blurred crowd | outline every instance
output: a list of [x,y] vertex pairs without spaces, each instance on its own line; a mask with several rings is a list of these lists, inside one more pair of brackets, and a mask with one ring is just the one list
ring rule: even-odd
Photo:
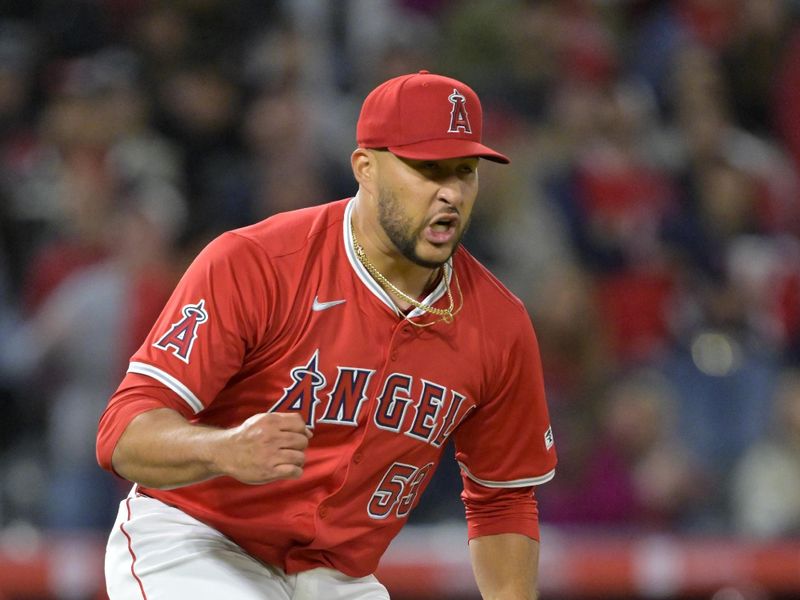
[[[356,189],[348,165],[360,103],[371,88],[386,78],[424,68],[467,81],[483,99],[488,143],[512,157],[512,166],[482,165],[480,197],[465,244],[527,304],[539,338],[559,461],[556,478],[537,490],[542,521],[554,526],[770,537],[800,535],[800,2],[795,0],[120,0],[11,0],[0,4],[0,465],[0,527],[106,530],[128,485],[99,470],[93,455],[98,416],[188,261],[215,235],[282,211],[351,196]],[[420,522],[462,518],[457,469],[449,458],[411,519]]]

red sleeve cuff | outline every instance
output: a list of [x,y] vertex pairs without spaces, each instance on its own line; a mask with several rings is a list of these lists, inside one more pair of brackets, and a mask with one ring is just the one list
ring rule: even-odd
[[99,421],[96,445],[96,455],[99,466],[113,473],[112,456],[119,439],[131,421],[141,413],[160,408],[170,408],[179,412],[188,418],[191,414],[191,409],[175,393],[144,376],[128,374],[109,402]]
[[509,533],[521,534],[538,541],[539,535],[538,510],[532,487],[516,488],[489,488],[474,482],[465,476],[462,500],[465,506],[469,540],[481,536]]
[[507,533],[514,533],[524,535],[534,540],[539,541],[540,535],[539,530],[538,519],[529,519],[510,518],[506,519],[499,519],[485,524],[467,519],[468,535],[469,540],[477,537],[502,534]]

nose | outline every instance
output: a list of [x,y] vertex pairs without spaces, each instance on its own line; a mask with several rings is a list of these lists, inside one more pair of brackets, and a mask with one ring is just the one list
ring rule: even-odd
[[439,180],[439,187],[437,193],[437,199],[455,208],[460,206],[464,197],[463,182],[454,174]]

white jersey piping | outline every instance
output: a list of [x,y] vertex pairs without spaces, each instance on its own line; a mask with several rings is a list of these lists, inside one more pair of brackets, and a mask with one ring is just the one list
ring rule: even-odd
[[515,488],[537,486],[545,483],[551,480],[555,474],[555,469],[541,476],[507,481],[492,481],[480,479],[472,474],[462,462],[458,462],[460,467],[469,478],[477,483],[490,488]]
[[128,372],[145,375],[154,379],[167,387],[179,396],[188,404],[195,414],[200,412],[204,407],[202,403],[194,393],[180,381],[157,367],[144,363],[133,361],[129,365]]
[[[351,222],[353,209],[358,198],[357,194],[346,204],[343,223],[343,234],[345,250],[351,266],[357,275],[369,290],[382,302],[393,310],[400,317],[400,311],[390,295],[378,284],[361,263],[356,256],[352,241],[352,226]],[[430,306],[444,296],[451,279],[453,269],[452,258],[448,259],[447,280],[443,278],[432,292],[420,302]],[[416,307],[406,318],[414,318],[428,313]]]

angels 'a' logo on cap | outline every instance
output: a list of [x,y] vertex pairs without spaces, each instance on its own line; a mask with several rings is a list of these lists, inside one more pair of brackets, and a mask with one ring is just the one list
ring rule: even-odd
[[466,99],[455,87],[452,94],[448,98],[452,105],[450,123],[448,133],[457,133],[460,131],[468,134],[472,134],[472,131],[466,108]]

